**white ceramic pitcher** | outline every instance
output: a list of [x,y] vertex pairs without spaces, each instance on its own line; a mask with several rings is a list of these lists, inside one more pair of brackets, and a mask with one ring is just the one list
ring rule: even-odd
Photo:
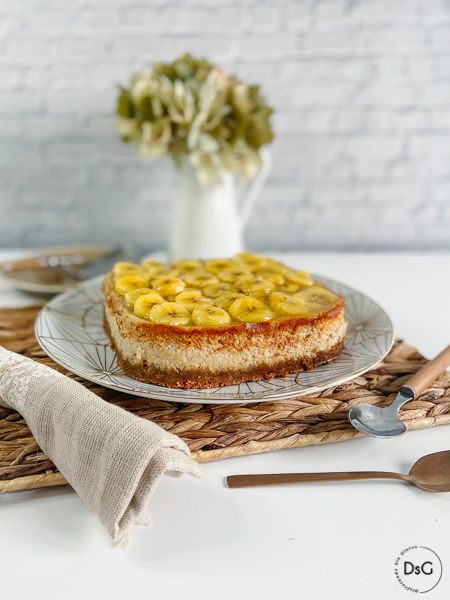
[[181,170],[182,181],[180,191],[175,201],[170,243],[170,259],[175,260],[183,258],[204,258],[228,257],[243,250],[243,229],[249,217],[253,204],[269,174],[271,166],[270,156],[267,150],[261,151],[262,165],[247,189],[243,198],[238,200],[236,176],[232,174],[224,174],[219,182],[209,187],[203,187],[197,180],[194,169],[185,165]]

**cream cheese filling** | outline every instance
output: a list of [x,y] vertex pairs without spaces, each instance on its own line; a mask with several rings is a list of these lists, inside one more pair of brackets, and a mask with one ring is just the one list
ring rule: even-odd
[[206,339],[202,345],[182,346],[175,340],[159,345],[146,341],[141,341],[122,335],[116,319],[109,308],[105,305],[105,318],[110,329],[112,339],[121,358],[132,365],[145,364],[164,371],[185,371],[196,370],[208,373],[231,371],[244,371],[263,365],[276,365],[286,361],[313,357],[319,352],[326,352],[338,344],[345,336],[347,325],[341,313],[334,318],[320,322],[319,324],[300,327],[294,332],[286,331],[277,332],[275,345],[262,333],[246,339],[245,347],[241,349],[221,345],[220,341]]

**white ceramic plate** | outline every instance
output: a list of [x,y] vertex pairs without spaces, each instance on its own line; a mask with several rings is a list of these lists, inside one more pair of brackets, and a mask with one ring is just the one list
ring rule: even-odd
[[[0,277],[5,279],[16,288],[28,292],[40,294],[50,294],[52,295],[62,293],[76,285],[77,281],[68,274],[64,275],[59,271],[32,269],[25,270],[0,271]],[[69,246],[42,248],[37,252],[28,252],[20,256],[20,259],[45,257],[51,255],[55,256],[73,254],[82,254],[91,253],[100,257],[103,253],[107,253],[111,248],[104,245],[84,245],[80,246]],[[106,268],[104,264],[101,268]]]
[[225,403],[244,403],[264,401],[278,401],[313,393],[347,381],[365,372],[376,365],[389,351],[393,342],[393,328],[389,317],[377,303],[367,296],[349,286],[324,277],[313,275],[345,298],[345,316],[348,323],[348,331],[342,354],[332,363],[323,365],[311,371],[294,373],[285,378],[278,378],[213,389],[175,389],[139,382],[125,375],[117,363],[115,355],[103,330],[103,294],[101,288],[102,276],[86,281],[55,298],[44,307],[37,320],[35,330],[37,340],[44,351],[56,362],[70,371],[100,385],[133,395],[178,402],[220,404]]

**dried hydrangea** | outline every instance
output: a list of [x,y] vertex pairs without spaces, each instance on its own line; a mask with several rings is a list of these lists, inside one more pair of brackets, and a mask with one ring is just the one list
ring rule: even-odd
[[169,64],[159,64],[154,66],[151,73],[141,72],[133,77],[129,88],[122,88],[118,100],[118,113],[117,128],[125,142],[135,142],[144,156],[158,156],[170,153],[177,165],[181,165],[184,156],[196,170],[199,181],[204,185],[210,185],[217,181],[223,172],[230,171],[237,172],[246,179],[254,176],[261,162],[259,147],[272,141],[273,135],[269,119],[272,112],[260,94],[259,86],[249,85],[225,74],[219,67],[214,66],[204,59],[195,59],[188,54]]

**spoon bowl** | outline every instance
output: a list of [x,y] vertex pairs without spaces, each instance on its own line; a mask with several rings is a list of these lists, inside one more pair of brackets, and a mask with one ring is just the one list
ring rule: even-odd
[[400,435],[406,431],[406,427],[399,418],[396,410],[389,410],[390,407],[386,408],[382,408],[368,404],[358,404],[351,408],[349,415],[349,419],[352,425],[361,432],[377,437],[386,438],[394,437]]
[[422,489],[426,491],[437,492],[450,492],[450,451],[443,451],[427,455],[421,458],[414,464],[409,473],[410,482]]

